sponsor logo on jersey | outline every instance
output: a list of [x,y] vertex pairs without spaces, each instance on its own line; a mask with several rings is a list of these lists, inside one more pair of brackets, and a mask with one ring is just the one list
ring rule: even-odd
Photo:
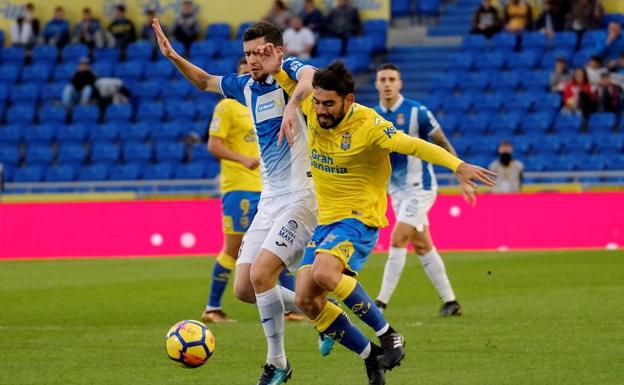
[[[291,220],[287,223],[287,225],[286,226],[282,226],[282,227],[278,233],[278,237],[279,237],[285,241],[290,245],[293,245],[294,241],[296,237],[296,230],[298,226],[298,225],[295,221]],[[280,245],[278,244],[278,246],[282,246]],[[286,246],[285,244],[284,247]]]
[[297,222],[293,220],[289,220],[289,223],[288,221],[287,226],[291,231],[296,232],[296,231],[298,228],[298,224]]
[[344,151],[346,151],[350,149],[351,147],[351,141],[352,135],[348,132],[346,132],[342,134],[341,143],[341,149]]
[[405,124],[405,115],[403,113],[399,113],[397,116],[397,124],[401,126]]
[[391,127],[384,128],[384,133],[391,139],[393,135],[397,133],[397,129],[393,126],[389,126]]

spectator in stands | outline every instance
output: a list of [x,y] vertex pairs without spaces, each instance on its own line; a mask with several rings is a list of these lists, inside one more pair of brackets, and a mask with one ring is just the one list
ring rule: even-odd
[[104,46],[104,38],[99,20],[93,17],[91,10],[88,7],[83,9],[82,15],[83,17],[81,21],[76,24],[73,30],[73,38],[75,42],[85,44],[91,49],[96,48],[100,48]]
[[532,29],[533,18],[532,17],[532,10],[529,4],[524,0],[510,0],[508,4],[505,6],[504,13],[506,28],[509,32],[518,33],[523,31]]
[[563,93],[565,85],[571,80],[570,73],[566,59],[561,57],[556,60],[554,70],[550,73],[549,83],[551,92]]
[[324,17],[320,10],[316,6],[314,0],[305,0],[302,12],[301,12],[300,16],[303,21],[304,26],[308,28],[313,31],[317,36],[322,32]]
[[608,26],[608,34],[605,42],[603,47],[599,50],[607,62],[613,61],[618,59],[621,53],[624,52],[624,37],[621,31],[621,25],[616,22],[610,22]]
[[94,94],[94,87],[97,79],[95,74],[91,71],[89,58],[84,57],[79,60],[79,65],[77,70],[73,75],[70,81],[71,82],[64,87],[62,98],[63,104],[66,108],[70,109],[79,102],[81,104],[86,104],[90,103]]
[[134,24],[125,16],[126,7],[120,4],[115,7],[115,11],[113,21],[109,24],[108,30],[113,36],[115,42],[114,45],[118,48],[124,49],[132,42],[136,41],[136,32]]
[[489,169],[497,173],[496,181],[496,185],[492,188],[492,192],[499,193],[511,193],[520,192],[522,187],[524,167],[522,162],[513,158],[513,147],[511,142],[505,140],[500,142],[498,152],[499,156],[500,157],[489,165]]
[[283,38],[285,53],[288,56],[295,56],[301,59],[309,59],[315,43],[315,37],[312,31],[306,27],[303,26],[303,22],[301,18],[297,16],[295,16],[290,19],[290,27],[283,33]]
[[497,8],[493,6],[491,0],[482,0],[482,4],[477,10],[474,15],[472,23],[472,29],[471,33],[476,34],[481,34],[490,39],[495,34],[502,30],[503,24]]
[[362,27],[359,11],[354,7],[350,5],[349,0],[338,0],[335,8],[331,10],[326,19],[324,29],[326,36],[339,38],[343,40],[343,55],[346,50],[346,41],[351,37],[360,34]]
[[44,44],[56,45],[60,49],[69,42],[69,22],[65,19],[63,7],[56,7],[54,11],[54,16],[45,26],[43,30],[42,36]]
[[180,41],[188,52],[192,43],[198,39],[200,30],[197,14],[197,9],[193,6],[193,2],[189,0],[185,0],[182,5],[181,12],[175,20],[173,26],[173,34],[176,40]]
[[576,0],[572,5],[571,10],[569,15],[568,28],[575,32],[579,33],[579,42],[585,30],[599,28],[604,11],[599,1],[595,0]]
[[536,29],[551,39],[553,38],[556,32],[560,32],[564,30],[566,21],[565,18],[565,14],[560,11],[559,7],[559,3],[553,0],[546,0],[544,3],[543,11],[536,22]]
[[601,75],[609,70],[603,66],[603,61],[602,57],[596,55],[591,57],[587,64],[585,68],[589,82],[592,87],[596,86],[600,83]]
[[4,189],[4,168],[1,162],[0,165],[0,191],[1,193]]
[[131,96],[131,92],[124,84],[123,80],[118,78],[100,78],[95,81],[95,88],[98,98],[98,105],[103,112],[109,104],[121,104],[128,103]]
[[283,1],[279,0],[275,0],[271,9],[268,14],[264,17],[264,21],[268,22],[278,27],[283,32],[289,25],[289,21],[292,15],[288,8]]
[[562,111],[563,113],[574,114],[582,114],[586,119],[596,108],[596,104],[595,95],[589,82],[585,69],[579,68],[574,71],[573,79],[564,87],[564,92],[563,97],[564,105]]
[[[140,38],[150,43],[156,44],[156,37],[152,26],[152,22],[156,15],[156,11],[153,9],[147,9],[145,12],[145,17],[146,15],[145,21],[141,29]],[[161,24],[161,27],[167,35],[167,29],[165,25]]]
[[11,24],[10,29],[11,45],[16,46],[20,46],[30,48],[35,44],[39,33],[39,20],[34,15],[34,5],[31,3],[27,3],[25,7],[23,13]]
[[622,101],[622,91],[621,87],[613,83],[609,72],[605,72],[601,74],[599,85],[596,88],[596,94],[598,106],[597,110],[600,112],[611,112],[619,114],[621,113]]

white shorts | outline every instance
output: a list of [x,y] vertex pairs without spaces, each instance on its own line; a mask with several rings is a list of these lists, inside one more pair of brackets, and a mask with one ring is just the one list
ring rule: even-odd
[[317,204],[314,189],[308,189],[287,194],[265,198],[261,197],[258,206],[258,211],[243,238],[236,264],[253,264],[261,249],[266,249],[277,255],[283,262],[289,271],[296,271],[299,267],[305,249],[317,224]]
[[391,195],[393,209],[396,217],[397,222],[405,223],[414,227],[420,232],[424,231],[424,227],[429,225],[428,218],[428,213],[432,206],[436,198],[437,194],[436,190],[405,189]]

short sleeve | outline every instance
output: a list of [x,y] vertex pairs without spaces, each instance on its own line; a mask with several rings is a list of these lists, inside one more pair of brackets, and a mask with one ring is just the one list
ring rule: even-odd
[[302,69],[308,67],[315,68],[306,64],[300,60],[294,57],[291,57],[284,60],[282,64],[282,69],[287,73],[290,78],[299,81],[299,74]]
[[418,111],[418,116],[419,128],[424,131],[424,136],[428,136],[432,134],[432,133],[440,128],[439,122],[437,120],[429,109],[423,106],[421,106]]
[[389,152],[395,152],[397,139],[401,134],[406,135],[401,131],[397,130],[392,123],[384,119],[381,116],[377,115],[371,118],[374,119],[374,123],[369,131],[369,143],[374,146]]
[[219,137],[217,138],[226,139],[231,125],[231,112],[230,103],[226,100],[222,100],[215,106],[213,117],[210,124],[209,132],[210,136]]
[[234,99],[241,103],[241,104],[246,105],[246,102],[244,94],[244,90],[245,86],[249,80],[250,75],[239,75],[231,73],[221,77],[219,81],[219,88],[222,95],[228,98]]

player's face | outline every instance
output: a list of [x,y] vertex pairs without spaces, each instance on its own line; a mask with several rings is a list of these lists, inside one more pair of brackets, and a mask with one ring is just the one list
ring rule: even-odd
[[386,69],[388,70],[382,70],[377,72],[376,83],[375,83],[381,99],[391,100],[397,97],[402,87],[402,83],[399,72],[394,70]]
[[[261,37],[256,39],[243,42],[243,45],[245,57],[250,68],[250,73],[253,79],[257,81],[263,81],[267,78],[269,74],[263,67],[259,55],[257,52],[258,45],[259,46],[267,43],[264,37]],[[275,48],[278,53],[283,52],[283,47],[280,46]]]
[[319,124],[322,128],[329,129],[335,127],[341,122],[354,100],[354,94],[349,94],[343,97],[334,91],[330,91],[319,88],[314,89],[313,102],[317,115]]

